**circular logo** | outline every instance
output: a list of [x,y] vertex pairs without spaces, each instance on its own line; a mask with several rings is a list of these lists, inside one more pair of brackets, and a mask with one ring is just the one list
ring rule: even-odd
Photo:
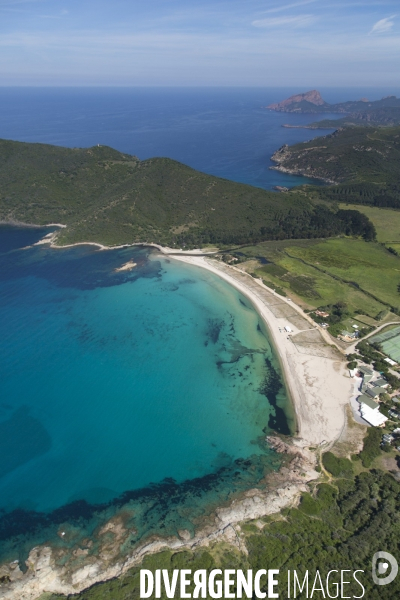
[[[398,573],[398,564],[396,559],[389,553],[382,551],[380,551],[374,554],[372,562],[372,577],[375,584],[380,585],[386,585],[392,582],[396,577]],[[388,571],[390,565],[391,569],[390,574],[385,575]]]

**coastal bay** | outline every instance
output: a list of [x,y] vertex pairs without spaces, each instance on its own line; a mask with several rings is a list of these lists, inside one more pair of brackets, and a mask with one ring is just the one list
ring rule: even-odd
[[[245,296],[213,274],[142,247],[101,250],[86,244],[65,249],[50,248],[51,239],[44,230],[37,230],[38,241],[32,240],[33,228],[3,228],[20,242],[1,256],[3,397],[8,400],[1,405],[2,426],[6,427],[15,451],[3,453],[1,540],[2,562],[27,558],[32,548],[50,540],[53,549],[70,553],[86,539],[95,539],[110,518],[129,512],[130,517],[125,530],[133,547],[152,535],[170,536],[183,527],[193,532],[218,508],[229,504],[249,489],[265,487],[264,476],[279,469],[282,460],[266,444],[265,435],[275,430],[290,434],[290,410],[279,366],[267,336],[259,327],[259,316]],[[124,265],[135,263],[135,268],[120,270]]]
[[[315,470],[317,452],[330,446],[346,429],[345,408],[353,388],[344,368],[342,354],[299,308],[244,272],[211,258],[150,245],[123,245],[112,248],[99,243],[94,232],[89,241],[57,248],[57,235],[47,235],[29,248],[20,264],[26,281],[37,268],[36,276],[48,282],[48,305],[43,308],[34,293],[32,305],[23,309],[38,321],[38,331],[45,322],[48,344],[45,352],[37,345],[42,362],[50,370],[53,393],[46,409],[53,420],[58,406],[65,408],[55,430],[76,445],[87,464],[76,461],[78,481],[72,494],[68,470],[62,469],[57,480],[58,499],[38,478],[33,502],[25,490],[20,503],[5,505],[3,556],[2,576],[11,580],[3,598],[36,598],[44,591],[72,594],[97,582],[121,575],[148,555],[167,548],[178,549],[207,545],[218,539],[236,544],[235,524],[248,519],[256,519],[296,504],[308,485],[319,476]],[[67,337],[62,329],[52,332],[52,321],[64,311],[77,348],[97,346],[95,356],[81,355],[72,387],[59,388],[60,375],[68,374],[68,365],[52,367],[55,350],[51,342],[56,338],[61,350]],[[26,428],[35,427],[39,439],[32,457],[36,465],[54,451],[54,436],[46,437],[48,423],[38,413],[24,414]],[[131,406],[140,404],[139,413],[148,409],[146,396],[136,393],[156,374],[151,404],[157,414],[141,430]],[[209,377],[211,364],[228,384],[225,396],[220,388],[215,399],[208,389],[219,377]],[[131,295],[118,293],[132,285],[145,291],[146,300],[133,310]],[[65,415],[85,416],[77,434],[65,428]],[[142,352],[131,350],[144,331],[154,338]],[[161,293],[156,304],[156,319],[150,318],[147,303],[161,284]],[[176,367],[180,401],[174,410],[175,391],[167,384]],[[106,457],[110,445],[100,446],[106,432],[121,438]],[[5,423],[19,427],[18,415],[5,406]],[[189,359],[190,352],[201,347],[210,353],[207,360]],[[21,510],[28,530],[20,530],[14,509]],[[204,310],[206,295],[210,300],[206,321],[200,326],[199,313]],[[106,364],[109,359],[120,364],[110,379]],[[135,373],[137,387],[125,384],[126,373]],[[65,256],[75,260],[76,269],[62,268]],[[88,381],[91,389],[85,395],[97,400],[88,407],[83,391]],[[105,318],[97,332],[95,321],[101,312]],[[20,569],[26,559],[31,568],[25,575]],[[29,397],[30,389],[17,390],[21,398]],[[190,398],[190,415],[180,410]],[[178,316],[179,325],[171,324],[171,312]],[[200,280],[210,291],[198,293]],[[29,484],[29,459],[23,467]],[[19,464],[10,466],[10,473],[18,474]],[[171,355],[158,360],[161,348]],[[286,438],[287,443],[270,434],[277,432]],[[43,253],[36,264],[31,253]],[[180,446],[175,454],[170,449],[179,440]],[[62,294],[54,294],[54,284],[62,289]],[[177,307],[168,301],[173,297],[178,298]],[[4,296],[16,293],[11,285]],[[32,383],[31,370],[27,368],[28,382]],[[17,533],[19,558],[15,558]],[[8,491],[14,500],[16,487]],[[87,461],[86,451],[96,460]],[[30,289],[25,281],[20,291]],[[4,269],[11,278],[9,265]]]
[[[151,261],[172,264],[186,263],[193,278],[199,272],[209,272],[220,281],[225,281],[224,295],[234,288],[240,292],[241,304],[249,310],[253,306],[262,321],[258,322],[268,335],[275,349],[274,353],[280,364],[288,392],[293,403],[294,415],[283,396],[275,398],[275,411],[284,410],[287,421],[295,434],[292,445],[284,446],[278,439],[270,438],[270,444],[289,458],[289,465],[281,467],[278,473],[270,472],[266,477],[265,464],[259,474],[264,470],[264,477],[255,488],[256,479],[245,479],[233,494],[208,497],[209,507],[199,520],[200,514],[191,501],[188,517],[192,510],[195,526],[192,531],[188,520],[180,525],[177,536],[168,535],[168,528],[162,533],[155,528],[151,537],[145,536],[143,542],[136,536],[132,537],[132,528],[138,525],[137,517],[127,521],[123,513],[137,512],[138,506],[125,504],[108,514],[107,522],[97,520],[98,525],[91,535],[96,542],[97,549],[93,557],[90,550],[82,555],[77,564],[74,558],[76,548],[85,544],[82,535],[71,534],[69,524],[62,525],[68,536],[64,544],[40,546],[29,553],[30,564],[35,565],[31,573],[24,577],[18,576],[8,595],[4,595],[5,599],[12,598],[16,588],[27,599],[37,598],[40,591],[72,593],[83,589],[96,582],[120,575],[141,561],[143,557],[166,548],[192,548],[222,540],[235,543],[234,524],[247,519],[261,518],[296,502],[301,493],[307,490],[306,484],[318,476],[314,469],[316,458],[306,447],[313,445],[327,447],[341,434],[345,426],[345,408],[351,387],[350,379],[346,378],[340,355],[324,338],[316,339],[311,322],[288,300],[284,300],[253,278],[237,269],[203,256],[168,254],[173,251],[159,247],[161,254],[152,254]],[[121,551],[129,539],[137,540],[131,552]],[[113,541],[110,547],[103,536],[105,531],[113,532]],[[164,524],[173,523],[173,511],[171,506],[171,515],[162,517]],[[65,566],[60,570],[56,565],[62,555]],[[290,335],[283,331],[285,327],[291,327]],[[257,463],[251,458],[253,472]],[[172,490],[166,489],[166,500]],[[105,255],[114,254],[110,249]],[[300,338],[306,332],[306,339]]]

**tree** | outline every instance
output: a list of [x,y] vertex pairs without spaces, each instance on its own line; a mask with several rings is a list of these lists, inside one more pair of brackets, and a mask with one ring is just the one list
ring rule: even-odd
[[380,402],[381,401],[385,403],[391,402],[391,396],[387,393],[383,393],[379,395]]

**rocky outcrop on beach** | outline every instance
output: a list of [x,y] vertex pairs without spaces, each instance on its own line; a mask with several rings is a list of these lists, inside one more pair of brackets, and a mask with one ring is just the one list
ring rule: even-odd
[[120,576],[131,568],[140,564],[144,556],[168,549],[193,549],[220,541],[224,541],[237,546],[241,551],[247,552],[240,534],[240,522],[257,519],[270,514],[276,513],[286,507],[296,505],[301,493],[308,490],[307,483],[318,478],[319,474],[315,471],[316,457],[300,440],[283,440],[276,436],[269,436],[266,441],[277,452],[287,456],[284,466],[276,473],[269,474],[265,480],[265,486],[261,489],[248,490],[241,498],[232,502],[229,506],[217,509],[212,522],[191,536],[188,530],[179,530],[177,537],[162,539],[154,537],[145,541],[128,555],[122,555],[121,548],[128,539],[131,532],[125,527],[124,515],[116,515],[99,530],[97,537],[98,550],[94,556],[88,550],[92,544],[89,540],[86,548],[81,547],[66,549],[41,546],[32,549],[26,562],[27,572],[22,571],[17,561],[0,567],[0,600],[36,600],[45,592],[64,594],[75,594],[99,582]]

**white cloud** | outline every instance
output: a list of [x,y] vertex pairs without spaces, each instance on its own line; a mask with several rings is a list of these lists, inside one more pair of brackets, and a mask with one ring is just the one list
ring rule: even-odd
[[282,6],[279,6],[263,11],[263,14],[268,14],[272,13],[281,12],[291,8],[302,6],[320,1],[318,0],[303,0],[298,2]]
[[376,22],[370,31],[369,34],[374,34],[385,33],[391,30],[394,24],[394,23],[393,19],[397,16],[396,15],[392,15],[392,16],[385,18],[382,19]]
[[273,28],[277,27],[286,26],[297,28],[303,27],[307,26],[316,21],[316,17],[312,15],[298,15],[300,16],[284,17],[275,17],[256,20],[252,22],[252,26],[260,28]]

